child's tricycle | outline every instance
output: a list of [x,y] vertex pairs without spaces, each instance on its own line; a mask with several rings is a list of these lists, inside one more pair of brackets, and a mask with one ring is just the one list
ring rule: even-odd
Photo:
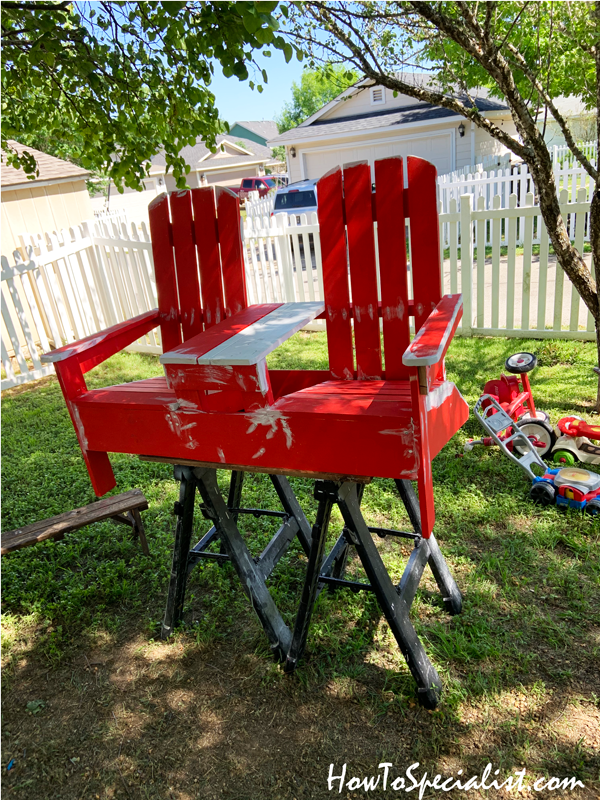
[[[484,412],[494,399],[516,425],[532,443],[541,457],[546,456],[556,444],[556,435],[549,421],[548,413],[536,409],[527,373],[534,369],[538,362],[534,353],[516,353],[505,360],[505,368],[510,375],[501,374],[500,378],[486,383],[478,405]],[[469,451],[478,443],[489,447],[497,443],[489,436],[478,440],[469,440],[465,445],[465,450]],[[520,455],[524,452],[518,441],[506,443],[510,451],[514,445]],[[512,428],[499,434],[500,441],[504,441],[512,437]],[[483,423],[481,417],[477,414],[479,420]]]

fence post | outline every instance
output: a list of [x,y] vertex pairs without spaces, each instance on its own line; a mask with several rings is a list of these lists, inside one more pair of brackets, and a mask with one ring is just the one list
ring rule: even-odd
[[472,335],[472,325],[473,321],[472,306],[473,264],[473,238],[472,215],[472,194],[465,194],[460,197],[461,261],[461,289],[463,297],[463,308],[462,331],[463,335]]

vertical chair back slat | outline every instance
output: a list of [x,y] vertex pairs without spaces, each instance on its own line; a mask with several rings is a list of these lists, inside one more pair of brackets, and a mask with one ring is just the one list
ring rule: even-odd
[[338,168],[323,176],[318,184],[320,237],[323,268],[324,296],[326,311],[329,366],[332,377],[339,379],[354,379],[354,365],[348,275],[346,239],[342,190],[342,172]]
[[161,195],[149,204],[149,215],[155,271],[155,275],[160,315],[161,337],[164,352],[176,347],[182,343],[181,330],[179,319],[179,306],[174,259],[172,232],[169,215],[168,195]]
[[[436,167],[422,159],[409,156],[407,160],[408,188],[404,188],[403,162],[399,156],[375,162],[375,196],[372,192],[370,167],[367,163],[357,163],[334,169],[318,182],[319,214],[330,372],[333,378],[352,379],[354,370],[353,335],[350,307],[349,284],[352,290],[354,345],[356,349],[357,375],[359,379],[378,379],[384,374],[387,380],[407,379],[409,371],[402,363],[402,355],[410,344],[409,295],[407,264],[405,218],[410,219],[410,244],[415,326],[417,332],[442,298],[436,174]],[[380,283],[385,364],[383,371],[378,310],[378,277]],[[377,273],[374,232],[376,220],[379,269]]]
[[220,244],[225,303],[227,317],[246,308],[248,304],[247,299],[244,265],[242,251],[240,223],[239,200],[237,196],[229,190],[219,186],[216,190],[216,198],[219,240]]
[[202,293],[204,325],[206,330],[225,319],[225,313],[217,225],[214,191],[211,186],[191,190],[194,219],[194,226]]
[[192,208],[190,192],[177,191],[171,194],[170,199],[173,239],[182,331],[184,341],[203,331],[202,320],[202,306],[198,273],[192,216]]
[[171,350],[204,330],[245,309],[248,305],[240,226],[239,200],[231,191],[222,188],[207,187],[188,191],[179,191],[158,197],[148,206],[164,352]]
[[375,162],[375,176],[376,190],[375,194],[382,307],[383,333],[385,361],[385,375],[387,380],[398,380],[408,377],[408,368],[402,364],[402,355],[410,343],[406,247],[406,231],[403,217],[404,199],[403,164],[402,159],[398,157]]
[[348,245],[354,319],[354,329],[357,371],[358,379],[381,379],[382,374],[380,329],[378,309],[377,274],[373,221],[371,211],[372,182],[370,168],[366,161],[344,167],[344,198],[348,236]]
[[412,278],[415,309],[415,331],[417,332],[442,298],[437,188],[436,180],[438,172],[432,164],[422,159],[409,156],[407,160]]

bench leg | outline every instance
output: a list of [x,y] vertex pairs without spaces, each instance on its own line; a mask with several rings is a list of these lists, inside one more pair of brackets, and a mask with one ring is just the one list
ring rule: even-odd
[[161,631],[161,638],[166,639],[173,633],[176,626],[181,621],[187,580],[187,568],[193,525],[194,510],[196,487],[196,481],[190,468],[177,466],[175,470],[175,477],[180,480],[180,499],[176,505],[177,521],[170,581],[168,590],[167,603]]
[[[428,540],[429,546],[429,558],[428,562],[443,598],[444,604],[448,612],[452,615],[459,614],[462,608],[462,596],[442,554],[435,538],[432,532]],[[421,521],[419,503],[411,481],[407,480],[396,480],[395,483],[414,529],[416,533],[421,533]]]
[[399,594],[386,569],[368,528],[361,514],[355,485],[346,482],[338,490],[338,504],[346,525],[353,536],[355,545],[370,584],[418,687],[419,702],[427,708],[432,709],[438,704],[442,688],[441,681],[413,627],[409,617],[410,606]]
[[131,513],[133,520],[133,530],[139,539],[142,551],[144,555],[149,556],[150,553],[140,512],[138,509],[132,509],[130,513]]

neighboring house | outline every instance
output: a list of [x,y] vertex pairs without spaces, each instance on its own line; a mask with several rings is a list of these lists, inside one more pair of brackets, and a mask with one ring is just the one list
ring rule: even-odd
[[[374,161],[385,157],[414,155],[427,159],[434,164],[441,175],[470,164],[485,156],[506,152],[505,148],[486,133],[454,112],[399,94],[395,98],[392,91],[365,79],[345,91],[297,127],[269,140],[269,146],[285,145],[290,181],[319,178],[334,167],[357,161],[368,161],[373,169]],[[486,96],[483,91],[474,101],[480,111],[511,135],[515,135],[515,127],[508,108],[503,104]],[[428,79],[427,75],[404,74],[402,79],[425,85]]]
[[18,235],[25,232],[38,233],[57,231],[75,226],[93,215],[86,184],[89,172],[72,163],[11,141],[10,144],[20,152],[26,150],[36,158],[40,175],[33,180],[29,180],[23,171],[4,164],[4,153],[1,169],[1,227],[2,241],[1,250],[3,255],[12,256],[13,251],[19,247]]
[[[180,154],[191,168],[187,176],[187,183],[192,188],[208,185],[239,186],[242,178],[263,175],[266,168],[277,162],[272,157],[270,147],[238,136],[234,138],[231,134],[217,135],[217,152],[213,154],[199,138],[196,145],[183,148]],[[152,158],[149,178],[155,180],[160,187],[166,187],[167,192],[176,189],[174,178],[170,173],[165,176],[165,155],[159,154]]]
[[[266,170],[274,170],[283,163],[273,158],[269,147],[239,136],[233,137],[231,133],[217,136],[217,153],[212,153],[200,138],[194,146],[187,146],[181,150],[181,155],[191,168],[186,177],[188,186],[195,188],[202,186],[215,185],[239,187],[243,178],[262,176]],[[147,207],[156,195],[166,191],[171,192],[177,188],[172,173],[165,174],[166,163],[164,154],[158,154],[152,158],[148,177],[143,180],[145,191],[139,192],[125,187],[122,195],[112,185],[109,197],[97,197],[92,200],[93,211],[112,210],[122,210],[130,222],[147,221]],[[271,123],[254,123],[258,125],[268,125]]]
[[[597,135],[596,126],[596,112],[586,109],[580,98],[573,96],[566,97],[561,96],[554,99],[555,107],[565,119],[572,134],[577,142],[595,141]],[[548,113],[545,126],[544,139],[549,146],[559,145],[565,145],[566,141],[560,128],[552,116]],[[540,130],[544,130],[544,114],[542,109],[539,115],[537,123]]]
[[246,139],[265,146],[267,145],[267,141],[277,136],[278,132],[277,126],[275,122],[271,120],[265,120],[261,121],[257,121],[235,122],[231,128],[228,137],[234,141],[241,138]]

